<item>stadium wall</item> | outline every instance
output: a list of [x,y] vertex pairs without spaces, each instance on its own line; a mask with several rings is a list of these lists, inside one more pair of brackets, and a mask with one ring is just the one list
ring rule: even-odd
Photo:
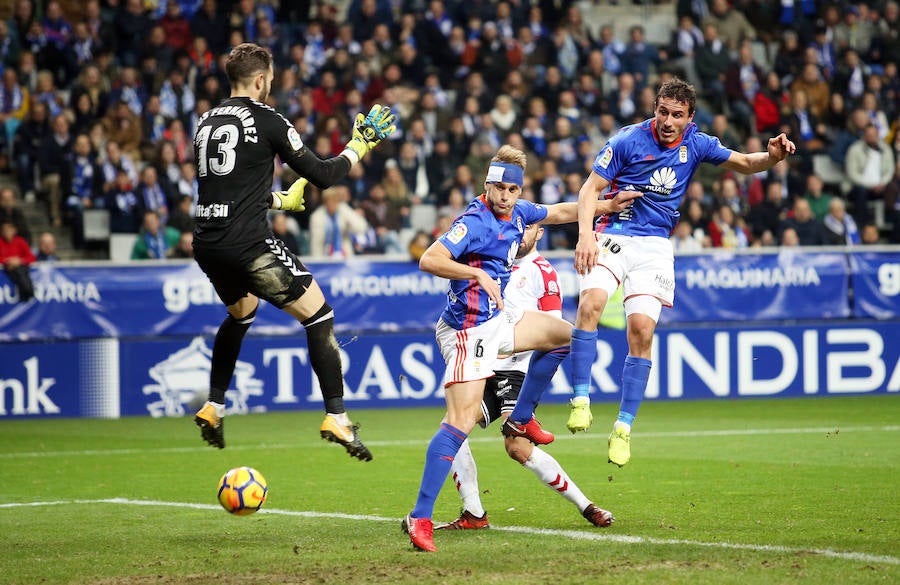
[[[656,337],[648,399],[665,400],[900,393],[900,251],[894,248],[866,248],[859,251],[843,249],[701,254],[676,258],[678,290],[675,309],[667,310]],[[205,398],[213,335],[225,312],[202,273],[190,263],[108,265],[104,264],[44,264],[33,269],[37,300],[18,304],[13,286],[0,276],[0,418],[55,417],[181,416]],[[345,264],[308,263],[336,310],[349,406],[355,409],[442,404],[443,363],[433,339],[432,327],[444,301],[446,282],[419,272],[414,262],[359,259]],[[231,413],[321,408],[321,398],[301,329],[279,311],[264,305],[243,347],[227,402]],[[598,358],[593,370],[596,401],[618,400],[618,381],[627,346],[622,330],[602,329],[598,339]],[[573,318],[577,285],[569,254],[550,257],[562,277],[566,317]],[[570,395],[566,361],[546,400],[563,403]]]

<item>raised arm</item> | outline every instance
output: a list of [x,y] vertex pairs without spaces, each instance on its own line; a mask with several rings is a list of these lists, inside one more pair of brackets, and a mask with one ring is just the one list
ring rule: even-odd
[[751,174],[767,170],[797,150],[795,144],[787,138],[786,134],[783,133],[775,137],[769,139],[766,152],[746,153],[732,152],[728,159],[719,166],[722,168],[745,174]]

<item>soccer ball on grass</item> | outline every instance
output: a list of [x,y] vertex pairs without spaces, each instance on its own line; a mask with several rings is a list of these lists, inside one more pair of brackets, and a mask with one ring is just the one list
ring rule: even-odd
[[223,475],[218,484],[218,499],[223,508],[232,514],[241,515],[249,515],[259,510],[267,499],[267,482],[260,472],[250,467],[242,466],[230,470]]

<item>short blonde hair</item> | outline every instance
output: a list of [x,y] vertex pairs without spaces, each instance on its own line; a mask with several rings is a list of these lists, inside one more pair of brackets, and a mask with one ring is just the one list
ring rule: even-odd
[[513,164],[521,167],[525,172],[527,164],[527,155],[522,151],[508,144],[502,146],[491,160],[491,162],[499,162]]

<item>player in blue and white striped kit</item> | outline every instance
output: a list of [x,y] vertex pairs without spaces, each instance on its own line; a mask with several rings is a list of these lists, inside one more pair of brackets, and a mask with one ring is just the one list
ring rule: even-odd
[[[568,353],[571,325],[561,318],[544,312],[505,308],[502,296],[527,225],[535,224],[557,224],[575,221],[578,214],[576,203],[563,203],[545,206],[519,199],[523,185],[526,154],[506,144],[491,161],[484,184],[485,192],[473,201],[448,231],[426,250],[419,262],[420,270],[451,280],[448,301],[436,327],[436,338],[446,364],[444,382],[447,413],[427,449],[422,480],[415,507],[403,521],[403,527],[416,549],[435,552],[432,517],[435,501],[445,481],[454,458],[480,416],[485,379],[493,375],[498,356],[535,349],[523,386],[539,396],[549,383],[559,364]],[[519,425],[504,426],[504,434],[525,437],[537,444],[550,443],[554,438],[531,417]],[[620,212],[629,206],[636,193],[623,193],[613,198],[594,201],[595,214]]]
[[[769,140],[766,152],[744,154],[725,148],[718,139],[701,132],[692,121],[696,104],[696,93],[693,86],[677,78],[664,82],[656,97],[654,118],[624,128],[607,143],[595,159],[591,172],[579,192],[578,209],[579,237],[575,252],[575,268],[580,276],[580,300],[571,342],[574,397],[567,427],[572,433],[587,429],[593,420],[589,407],[590,371],[596,357],[597,326],[608,299],[621,284],[623,288],[629,350],[622,373],[622,396],[619,414],[609,439],[608,460],[621,467],[630,460],[630,429],[648,383],[653,334],[663,306],[672,306],[674,298],[674,256],[669,237],[679,219],[678,208],[695,171],[704,161],[741,174],[751,174],[769,169],[795,151],[795,145],[783,134]],[[609,186],[606,198],[625,191],[639,191],[644,195],[627,209],[595,219],[592,212],[596,201]],[[521,395],[511,418],[516,421],[528,420],[535,397]]]

